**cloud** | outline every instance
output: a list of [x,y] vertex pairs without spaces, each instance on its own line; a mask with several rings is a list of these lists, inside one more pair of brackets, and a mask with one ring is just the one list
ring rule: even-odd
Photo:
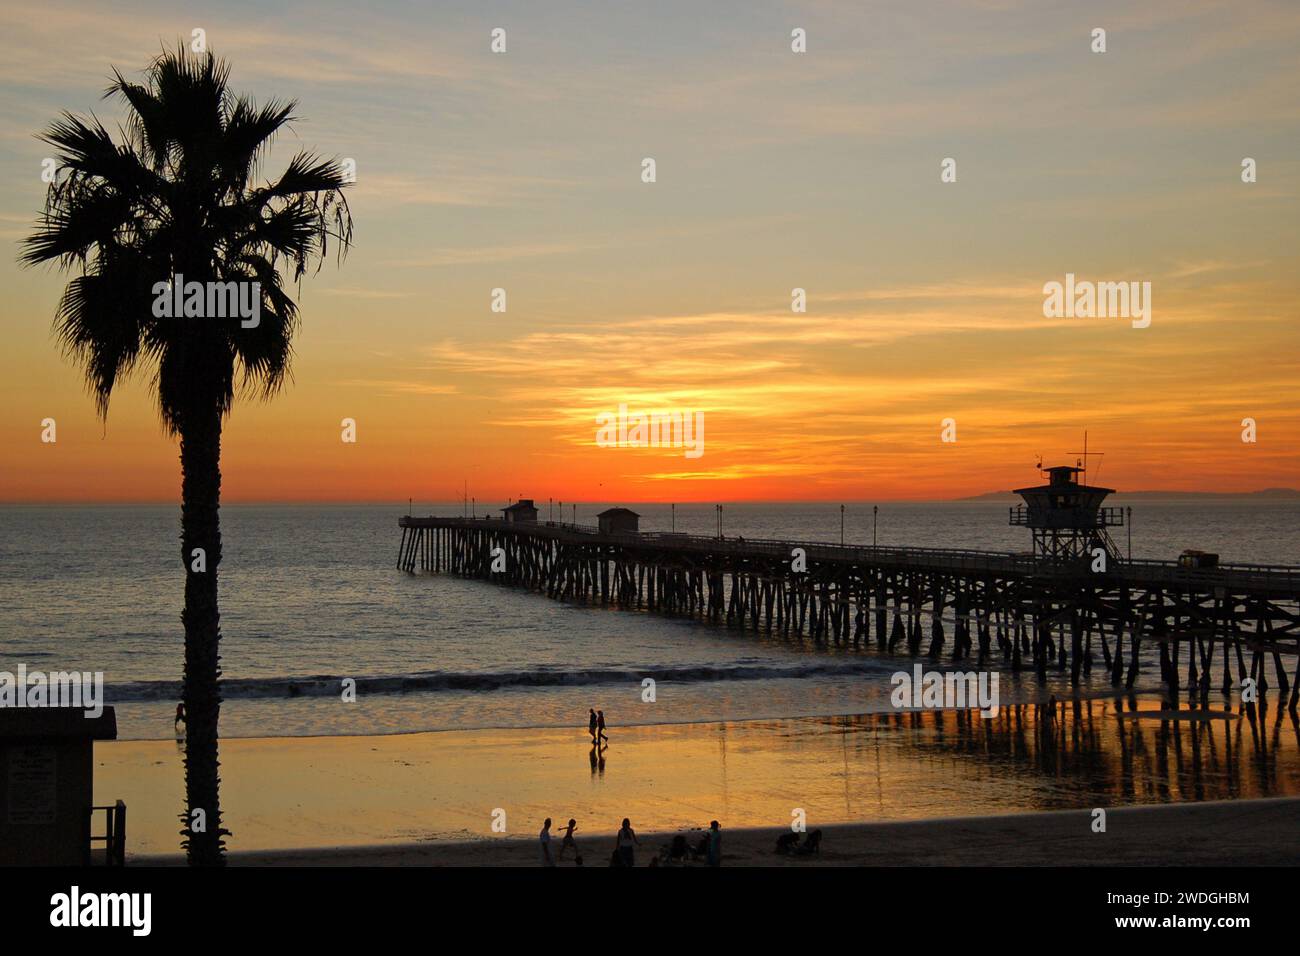
[[422,268],[504,262],[525,259],[576,254],[591,249],[592,245],[576,242],[544,243],[505,245],[486,247],[444,247],[430,250],[413,256],[389,260],[386,264],[396,268]]
[[413,297],[414,293],[372,288],[338,287],[320,289],[321,294],[332,296],[380,300],[387,299],[401,299]]
[[371,390],[383,395],[449,395],[456,394],[458,390],[455,384],[413,380],[373,379],[352,379],[339,382],[338,385],[344,387],[357,387]]

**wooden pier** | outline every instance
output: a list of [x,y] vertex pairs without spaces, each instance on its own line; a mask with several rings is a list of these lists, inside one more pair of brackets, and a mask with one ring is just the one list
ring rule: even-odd
[[456,574],[529,590],[560,600],[647,610],[737,628],[802,635],[814,641],[859,646],[872,640],[886,652],[985,662],[997,654],[1014,669],[1069,669],[1073,684],[1092,669],[1098,651],[1113,685],[1134,686],[1144,645],[1158,648],[1162,679],[1176,695],[1180,688],[1207,698],[1216,677],[1224,693],[1251,677],[1262,692],[1269,687],[1269,669],[1293,709],[1300,691],[1300,671],[1289,677],[1283,658],[1296,659],[1300,632],[1300,567],[1247,565],[1187,568],[1177,562],[1110,560],[1104,572],[1091,571],[1088,562],[1045,560],[1041,555],[989,551],[878,547],[649,532],[604,533],[594,528],[551,522],[404,516],[398,566],[401,570]]

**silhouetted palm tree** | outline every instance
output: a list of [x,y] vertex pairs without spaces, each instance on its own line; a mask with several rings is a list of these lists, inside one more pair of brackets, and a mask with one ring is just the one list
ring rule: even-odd
[[[65,352],[81,364],[101,417],[106,418],[112,388],[141,365],[150,371],[164,429],[180,439],[182,482],[181,557],[185,570],[183,699],[187,714],[185,765],[187,810],[181,832],[190,864],[219,865],[225,860],[219,797],[220,628],[218,608],[220,445],[223,422],[237,391],[269,397],[283,385],[289,369],[299,310],[284,288],[322,261],[333,238],[341,258],[351,244],[352,222],[341,190],[349,180],[339,163],[299,151],[278,179],[258,185],[259,166],[275,134],[294,118],[295,103],[272,102],[262,107],[227,90],[228,68],[222,60],[181,50],[163,53],[147,69],[140,85],[115,72],[105,96],[123,99],[129,109],[117,144],[94,115],[84,119],[65,113],[41,138],[56,149],[59,174],[48,190],[45,210],[21,257],[28,264],[51,262],[76,275],[68,283],[56,311],[55,330]],[[155,299],[178,274],[189,283],[240,282],[261,309],[256,326],[233,317],[156,317]],[[202,810],[206,825],[200,832],[195,811]]]

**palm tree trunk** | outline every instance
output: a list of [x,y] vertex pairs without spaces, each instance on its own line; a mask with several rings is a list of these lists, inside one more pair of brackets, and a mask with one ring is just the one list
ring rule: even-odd
[[182,831],[190,865],[223,866],[224,848],[219,799],[218,723],[220,706],[220,639],[217,574],[221,556],[219,521],[221,413],[215,409],[186,415],[181,425],[182,506],[182,558],[186,571],[183,620],[185,631],[185,663],[182,695],[186,711],[185,783],[187,811]]

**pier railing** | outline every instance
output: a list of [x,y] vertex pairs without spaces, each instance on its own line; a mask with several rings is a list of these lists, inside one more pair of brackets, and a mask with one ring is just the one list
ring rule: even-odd
[[[1089,510],[1081,508],[1064,509],[1063,514],[1069,523],[1061,525],[1062,529],[1071,528],[1091,528],[1120,527],[1124,526],[1124,509],[1120,507],[1101,507]],[[1033,527],[1037,511],[1023,505],[1009,506],[1009,526]]]

